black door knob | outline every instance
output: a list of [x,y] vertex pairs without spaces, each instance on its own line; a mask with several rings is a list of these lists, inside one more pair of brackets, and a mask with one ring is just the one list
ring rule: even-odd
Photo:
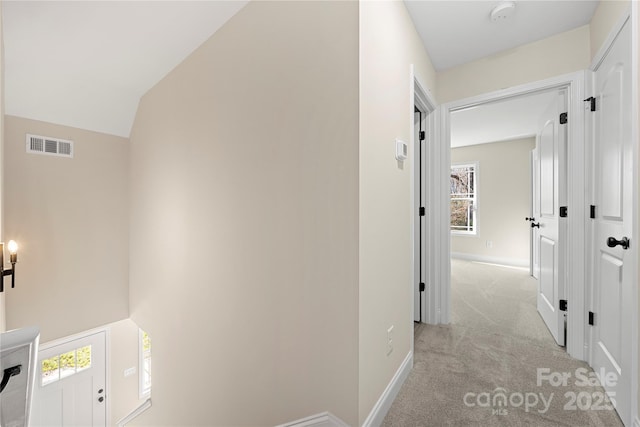
[[533,223],[532,221],[531,226],[531,228],[538,228],[540,227],[540,223]]
[[103,398],[102,396],[98,398],[99,403],[100,402],[103,402],[104,400],[104,396]]
[[625,250],[629,248],[630,242],[628,238],[624,237],[620,240],[618,240],[613,237],[609,237],[607,240],[607,246],[611,248],[615,247],[619,245]]
[[535,221],[535,218],[531,217],[526,217],[525,220],[528,221]]

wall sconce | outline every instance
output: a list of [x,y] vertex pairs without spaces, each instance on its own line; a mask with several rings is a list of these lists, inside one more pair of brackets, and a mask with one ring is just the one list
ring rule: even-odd
[[0,242],[0,292],[4,292],[4,276],[12,276],[11,287],[14,288],[15,286],[15,265],[17,261],[17,252],[18,246],[16,242],[11,239],[8,244],[8,248],[10,256],[10,262],[13,268],[6,270],[4,268],[4,244]]

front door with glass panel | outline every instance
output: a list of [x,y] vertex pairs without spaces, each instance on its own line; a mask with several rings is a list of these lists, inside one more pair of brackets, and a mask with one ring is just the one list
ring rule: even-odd
[[101,332],[43,349],[39,352],[37,377],[34,393],[31,422],[31,426],[55,426],[59,427],[76,426],[106,426],[106,373],[105,368],[106,332]]

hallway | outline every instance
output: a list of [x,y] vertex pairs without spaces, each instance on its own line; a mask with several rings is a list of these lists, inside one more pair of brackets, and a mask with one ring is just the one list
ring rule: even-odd
[[524,425],[547,426],[623,426],[605,398],[602,388],[592,385],[593,375],[587,364],[573,359],[556,344],[536,311],[536,283],[525,270],[452,259],[452,324],[444,326],[417,325],[415,331],[414,367],[385,418],[383,426],[511,426]]

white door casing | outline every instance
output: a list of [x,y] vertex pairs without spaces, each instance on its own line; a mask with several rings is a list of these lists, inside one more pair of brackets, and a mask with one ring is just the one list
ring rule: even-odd
[[[411,241],[413,257],[412,262],[412,274],[410,286],[411,297],[411,323],[420,317],[419,308],[420,302],[418,298],[422,297],[422,322],[436,324],[438,320],[437,310],[439,289],[434,284],[440,282],[440,275],[443,271],[438,263],[434,262],[434,255],[440,248],[440,227],[441,216],[439,208],[440,190],[436,183],[434,176],[440,168],[439,160],[439,145],[433,142],[437,140],[435,133],[437,129],[437,110],[435,101],[415,73],[412,64],[410,74],[411,87],[410,120],[411,147],[410,154],[412,172],[411,187],[411,202],[412,220]],[[418,153],[416,125],[417,114],[413,114],[416,107],[422,112],[423,128],[426,134],[426,141],[422,143],[422,183],[419,182],[420,159]],[[420,259],[419,240],[418,231],[421,222],[423,232],[422,247],[422,259]],[[425,216],[419,217],[420,199],[419,189],[422,187],[422,203],[425,208]],[[425,291],[420,294],[417,287],[420,282],[420,275],[425,285]]]
[[[106,363],[106,332],[102,331],[57,345],[44,347],[38,354],[38,367],[33,400],[31,426],[55,426],[59,427],[76,426],[106,426],[107,419]],[[61,368],[57,375],[59,379],[52,381],[43,381],[42,368],[43,361],[87,346],[91,347],[91,359],[90,366],[65,374]]]
[[537,229],[534,233],[537,248],[539,263],[537,301],[537,309],[558,345],[565,345],[565,312],[560,310],[560,300],[565,298],[565,252],[566,242],[565,221],[559,217],[559,208],[566,203],[566,154],[567,128],[566,123],[560,123],[560,114],[566,111],[566,92],[562,90],[541,118],[540,130],[536,139],[538,193],[536,203],[536,213],[534,225]]
[[[531,171],[531,197],[530,224],[536,222],[540,216],[539,211],[539,203],[536,202],[539,200],[539,163],[537,150],[533,149],[531,153],[531,159],[530,163]],[[530,275],[538,280],[540,267],[539,264],[539,228],[531,226],[530,229]]]
[[567,253],[566,271],[567,281],[567,298],[570,302],[567,314],[567,352],[572,356],[581,360],[587,360],[585,340],[586,336],[585,284],[585,229],[586,225],[585,214],[587,210],[584,177],[584,115],[582,111],[584,104],[584,71],[580,71],[467,98],[442,105],[439,111],[439,118],[435,133],[438,143],[434,145],[434,168],[432,172],[438,205],[442,206],[436,213],[434,233],[432,237],[436,242],[436,250],[432,254],[433,271],[439,272],[438,281],[434,282],[435,304],[429,302],[427,315],[430,319],[433,311],[438,323],[449,323],[451,318],[450,282],[449,207],[449,171],[444,171],[440,165],[450,165],[451,114],[459,110],[506,99],[554,89],[567,89],[569,105],[565,111],[569,112],[568,135],[568,144],[567,172],[569,189],[567,195],[570,212],[567,221],[567,235],[568,247],[579,249]]
[[632,335],[633,301],[633,273],[637,253],[634,247],[638,242],[630,241],[628,249],[616,242],[608,242],[609,238],[619,241],[633,236],[633,169],[634,165],[632,136],[631,81],[631,26],[628,21],[619,33],[610,49],[594,73],[594,97],[596,101],[596,109],[594,113],[594,203],[595,207],[593,252],[591,256],[593,272],[592,307],[595,322],[591,330],[591,366],[600,376],[601,382],[612,401],[625,425],[630,425],[632,418],[632,343],[636,341]]
[[[417,171],[415,192],[418,212],[415,218],[416,222],[415,231],[415,244],[418,245],[414,250],[417,256],[416,261],[417,266],[416,279],[414,286],[414,321],[425,321],[425,304],[426,302],[424,297],[426,289],[427,277],[427,230],[426,211],[427,189],[427,173],[426,169],[427,163],[427,144],[429,132],[428,126],[427,113],[421,103],[417,102],[416,108],[419,112],[415,112],[414,135],[414,154],[416,157],[414,163],[415,171]],[[425,131],[425,140],[420,141],[420,131]],[[420,207],[425,207],[425,216],[419,214]],[[425,291],[420,292],[420,283],[425,283]]]

